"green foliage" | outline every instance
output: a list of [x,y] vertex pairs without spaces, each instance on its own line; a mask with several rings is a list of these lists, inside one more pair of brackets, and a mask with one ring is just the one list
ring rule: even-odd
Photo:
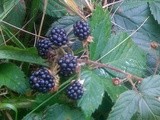
[[[160,8],[160,2],[157,0],[146,0],[138,1],[128,0],[118,3],[108,4],[108,7],[102,6],[106,2],[98,0],[87,1],[81,0],[68,0],[63,1],[59,0],[48,0],[44,21],[42,17],[44,10],[44,4],[45,0],[1,0],[0,5],[0,91],[0,98],[2,99],[0,103],[0,109],[5,112],[0,112],[0,118],[5,120],[8,115],[17,120],[21,119],[26,120],[89,120],[95,119],[108,120],[160,120],[160,74],[159,63],[160,56],[159,52],[160,44],[159,40],[160,36],[160,16],[159,12]],[[53,46],[53,50],[48,53],[48,59],[42,59],[38,54],[35,46],[37,39],[46,38],[48,37],[53,27],[64,28],[67,33],[69,41],[66,45],[60,48]],[[42,66],[48,67],[49,71],[55,78],[55,86],[50,93],[40,94],[35,91],[30,89],[28,83],[31,72]],[[63,55],[68,52],[77,55],[78,63],[76,75],[65,77],[59,76],[59,69],[57,65],[57,60]],[[81,99],[74,101],[68,98],[65,90],[72,80],[80,80],[84,88],[84,93]],[[91,31],[91,35],[87,40],[81,41],[74,35],[73,26],[79,20],[84,20],[89,23]],[[40,36],[38,34],[41,27],[42,29]],[[52,23],[48,29],[49,23]],[[147,74],[149,70],[150,75]],[[14,117],[14,112],[16,113]]]
[[[144,52],[139,48],[138,47],[131,39],[132,38],[128,38],[128,35],[125,33],[119,33],[115,35],[114,35],[109,39],[107,44],[104,49],[101,53],[101,61],[102,63],[106,63],[121,69],[131,73],[135,75],[142,76],[144,75],[146,64],[146,57]],[[114,74],[116,74],[115,72]]]
[[156,0],[154,1],[149,2],[149,6],[152,14],[153,15],[155,20],[157,20],[160,25],[160,18],[159,14],[160,8],[160,1]]
[[0,15],[0,20],[3,20],[11,11],[19,2],[21,0],[3,0],[1,3],[0,8],[1,6],[0,10],[1,8]]
[[159,75],[154,75],[156,76],[151,76],[144,79],[139,87],[139,90],[144,94],[150,96],[154,96],[155,97],[160,96],[160,85],[159,87],[160,83],[160,79],[159,81],[160,77]]
[[143,80],[139,87],[140,88],[139,91],[127,91],[122,94],[116,102],[113,108],[112,107],[112,111],[110,114],[108,119],[111,120],[122,120],[120,119],[130,120],[133,115],[137,112],[141,113],[140,114],[140,118],[148,120],[152,119],[154,120],[158,120],[160,117],[159,112],[160,114],[160,101],[155,97],[159,96],[159,92],[158,92],[160,89],[160,82],[158,81],[160,78],[160,76],[156,76],[152,77],[149,77]]
[[32,48],[22,49],[10,46],[2,46],[4,47],[0,47],[0,59],[8,59],[21,61],[25,62],[34,63],[42,65],[47,65],[44,60],[40,57],[39,57],[35,48]]
[[73,108],[73,110],[68,107],[63,105],[62,105],[57,104],[53,105],[49,107],[45,110],[43,114],[42,119],[49,120],[53,120],[54,117],[54,120],[68,120],[66,119],[73,120],[78,120],[76,119],[80,120],[84,120],[85,118],[84,114],[80,111],[78,110],[74,110]]
[[28,87],[27,85],[27,81],[26,81],[24,73],[20,70],[21,69],[13,64],[9,63],[3,63],[5,64],[0,64],[0,79],[1,79],[0,83],[0,87],[5,86],[6,86],[12,90],[19,93],[25,93]]
[[16,38],[16,37],[7,27],[3,26],[2,27],[4,32],[7,36],[7,37],[11,39],[13,43],[15,43],[17,47],[21,48],[25,48],[26,47],[22,44],[20,40]]
[[[144,49],[148,52],[148,48],[147,50],[149,44],[145,44],[148,43],[149,43],[153,41],[159,41],[160,34],[160,30],[158,26],[159,26],[150,13],[149,6],[148,8],[148,3],[146,3],[150,0],[136,1],[128,0],[130,1],[125,1],[119,8],[119,9],[116,13],[113,18],[114,22],[120,26],[119,29],[123,30],[129,33],[134,30],[138,28],[136,27],[141,25],[140,24],[149,16],[149,18],[144,24],[141,29],[136,32],[132,37],[135,42]],[[116,10],[116,7],[115,8]]]
[[39,112],[39,114],[34,113],[30,115],[25,117],[25,118],[22,119],[24,120],[41,120],[42,116]]
[[100,7],[97,7],[93,13],[93,14],[90,21],[91,29],[93,37],[93,41],[90,45],[89,48],[90,46],[90,58],[93,60],[97,60],[99,58],[102,51],[105,47],[109,37],[110,37],[111,31],[111,23],[109,15],[109,12],[104,10]]
[[21,0],[21,2],[18,2],[18,4],[14,6],[14,7],[8,14],[4,20],[13,25],[17,26],[18,27],[22,27],[23,21],[25,17],[26,7],[25,9],[25,4],[24,0]]
[[[59,17],[57,18],[64,16],[66,14],[66,10],[65,7],[63,7],[61,2],[58,0],[48,0],[47,8],[46,13],[47,14],[53,17]],[[45,1],[41,1],[40,8],[43,12],[44,2]]]
[[113,85],[113,82],[111,76],[109,74],[108,75],[104,69],[97,69],[96,71],[95,69],[95,74],[97,74],[100,78],[101,76],[101,78],[103,81],[104,88],[107,93],[111,99],[112,101],[113,102],[114,102],[119,98],[120,94],[126,91],[128,89],[124,86],[117,86]]
[[109,116],[108,119],[109,120],[120,120],[124,119],[126,120],[130,120],[134,113],[136,113],[136,112],[138,109],[138,103],[137,105],[139,98],[138,93],[134,92],[136,91],[131,90],[129,91],[127,91],[121,94],[119,98],[115,104],[112,109],[112,111]]
[[102,79],[93,72],[89,70],[84,70],[81,74],[81,79],[84,80],[84,84],[85,92],[81,99],[79,100],[78,105],[79,106],[80,106],[86,115],[86,116],[90,116],[95,110],[96,109],[97,109],[100,104],[101,104],[104,93],[103,79]]
[[151,120],[149,119],[155,120],[159,120],[160,118],[160,113],[159,115],[160,111],[160,102],[157,98],[146,96],[141,96],[140,100],[139,101],[139,111],[142,119]]

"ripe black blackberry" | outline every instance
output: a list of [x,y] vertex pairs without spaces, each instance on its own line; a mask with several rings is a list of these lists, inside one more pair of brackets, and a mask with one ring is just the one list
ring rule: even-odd
[[77,62],[77,58],[74,56],[70,54],[65,54],[64,56],[59,59],[58,63],[60,67],[60,74],[64,76],[68,76],[72,74],[76,71]]
[[51,41],[48,39],[40,39],[42,40],[38,40],[36,44],[36,47],[38,51],[38,53],[41,57],[46,58],[47,58],[47,57],[49,50],[51,50],[53,45]]
[[71,83],[68,87],[66,91],[68,97],[73,100],[77,100],[81,98],[84,92],[84,90],[82,85],[79,81],[75,81]]
[[55,79],[50,73],[47,68],[41,68],[36,71],[34,71],[30,77],[29,82],[31,86],[31,88],[39,92],[40,92],[44,93],[49,91],[54,87],[55,83],[55,81],[54,83]]
[[82,41],[86,39],[87,39],[87,38],[90,34],[90,29],[88,23],[84,21],[77,21],[73,26],[74,35],[76,36]]
[[54,45],[59,47],[63,45],[67,44],[68,40],[66,33],[64,29],[55,27],[55,28],[52,29],[50,34],[49,37],[50,40],[53,44]]

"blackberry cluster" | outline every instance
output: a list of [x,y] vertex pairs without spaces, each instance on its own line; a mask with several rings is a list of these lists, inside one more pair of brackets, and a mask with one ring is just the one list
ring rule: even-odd
[[83,40],[87,39],[87,38],[90,34],[90,29],[88,23],[84,21],[77,21],[73,26],[74,35],[78,37],[79,39],[83,41]]
[[47,58],[47,55],[50,49],[51,50],[52,49],[52,45],[53,45],[51,41],[48,39],[41,39],[43,40],[38,40],[36,44],[36,49],[37,47],[38,53],[39,55],[44,58]]
[[56,28],[56,27],[52,29],[50,34],[49,37],[50,40],[53,44],[54,45],[59,47],[63,45],[67,44],[68,40],[65,30],[61,28]]
[[60,74],[64,76],[68,76],[74,73],[76,69],[77,63],[77,58],[74,56],[70,54],[65,54],[64,56],[59,59],[58,63],[60,67]]
[[40,92],[44,93],[49,91],[54,87],[55,83],[54,84],[55,79],[49,72],[47,69],[48,68],[41,68],[37,70],[38,71],[33,72],[31,76],[30,77],[29,82],[31,86],[31,88],[39,92]]
[[66,92],[68,97],[73,100],[77,100],[81,98],[84,92],[83,87],[81,83],[78,82],[80,81],[75,81],[69,85]]

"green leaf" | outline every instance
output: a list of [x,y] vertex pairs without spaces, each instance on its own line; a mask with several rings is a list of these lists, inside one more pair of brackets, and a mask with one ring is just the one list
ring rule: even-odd
[[10,59],[19,61],[33,63],[43,65],[47,66],[45,65],[47,65],[44,60],[40,57],[39,57],[35,48],[32,48],[22,49],[10,46],[3,46],[1,47],[0,48],[0,59]]
[[95,71],[95,75],[96,73],[100,78],[101,76],[101,78],[103,81],[104,88],[107,93],[111,99],[113,103],[114,102],[117,100],[121,93],[125,92],[127,89],[127,88],[122,85],[121,86],[117,86],[113,85],[112,78],[105,72],[106,71],[102,69],[98,69]]
[[102,51],[106,45],[107,42],[109,37],[110,37],[111,31],[111,22],[109,14],[109,12],[105,10],[101,7],[97,7],[93,13],[92,17],[90,21],[91,29],[92,33],[91,33],[93,37],[93,41],[90,45],[89,48],[90,46],[90,58],[93,60],[97,60],[99,58]]
[[[143,76],[145,74],[146,60],[146,56],[144,52],[136,45],[135,44],[130,38],[126,39],[129,36],[125,33],[118,33],[120,34],[112,35],[112,36],[109,40],[105,48],[101,53],[102,53],[101,56],[102,59],[101,60],[102,63],[106,63],[110,65],[114,66],[123,70],[129,72],[138,76]],[[119,75],[117,73],[113,73],[117,76]]]
[[160,101],[157,99],[153,97],[143,96],[142,96],[139,102],[139,109],[142,120],[160,120]]
[[138,109],[138,103],[139,97],[138,93],[134,92],[136,91],[131,90],[129,91],[127,91],[120,95],[119,99],[116,102],[112,109],[111,113],[109,115],[108,120],[130,120],[134,114],[135,114]]
[[42,119],[42,115],[37,113],[33,113],[31,114],[26,116],[21,120],[42,120],[41,117]]
[[24,0],[21,0],[18,4],[14,6],[14,7],[5,18],[4,20],[9,23],[13,25],[18,27],[22,27],[22,23],[23,23],[25,17],[26,9]]
[[144,79],[143,79],[139,87],[139,89],[141,92],[142,93],[149,96],[156,96],[154,97],[160,96],[160,75],[155,75],[153,76],[148,77]]
[[[59,18],[65,15],[66,14],[66,10],[65,7],[63,7],[61,2],[58,0],[48,0],[47,8],[46,13],[47,14],[53,17],[58,17]],[[44,3],[44,2],[45,1],[41,0],[40,9],[42,11],[43,11]]]
[[0,87],[4,86],[2,85],[6,86],[12,90],[19,93],[25,93],[28,87],[27,88],[27,84],[24,73],[20,70],[21,69],[13,64],[9,63],[3,63],[5,64],[0,64]]
[[79,111],[74,109],[70,109],[69,107],[62,105],[57,104],[53,105],[47,108],[44,113],[42,119],[45,120],[53,120],[54,117],[54,120],[85,120],[85,117],[83,113]]
[[2,7],[0,13],[1,11],[0,16],[0,20],[3,20],[11,11],[18,3],[20,0],[3,0],[3,2],[1,2],[1,6],[0,7]]
[[[132,31],[137,29],[137,27],[141,25],[148,16],[149,16],[149,18],[144,24],[132,37],[135,42],[141,47],[148,52],[150,52],[150,49],[148,49],[150,46],[150,44],[153,40],[159,42],[160,34],[160,28],[158,24],[150,13],[149,7],[148,6],[148,2],[152,0],[134,0],[136,1],[130,0],[126,0],[128,1],[124,1],[123,4],[120,5],[118,10],[114,16],[113,19],[116,24],[118,25],[114,25],[121,30],[125,30],[126,31],[130,34]],[[117,5],[115,8],[114,6],[113,12],[117,9]],[[121,26],[121,28],[119,27],[117,26]],[[124,29],[121,29],[122,28]]]
[[90,116],[99,106],[101,104],[104,93],[104,87],[102,79],[98,76],[93,71],[87,70],[83,70],[85,71],[82,71],[81,75],[81,79],[84,80],[84,84],[83,84],[85,91],[82,97],[78,102],[78,106],[81,107],[84,112],[86,116]]
[[[128,1],[124,1],[123,4],[118,4],[113,8],[112,12],[115,12],[116,9],[116,11],[115,15],[113,17],[113,21],[115,22],[114,27],[115,27],[115,31],[119,30],[122,31],[122,30],[129,33],[130,34],[138,28],[144,21],[145,20],[149,17],[149,18],[143,25],[132,37],[134,42],[140,47],[145,50],[146,53],[150,53],[148,55],[147,63],[148,61],[147,68],[147,74],[151,75],[155,73],[154,72],[157,62],[156,61],[158,57],[159,59],[159,50],[157,49],[149,49],[152,47],[150,46],[153,41],[159,43],[160,34],[160,26],[151,13],[149,6],[149,4],[158,0],[126,0]],[[118,6],[118,11],[117,9]],[[156,3],[158,3],[157,1]],[[157,54],[158,52],[158,56]]]
[[155,20],[157,20],[160,25],[160,1],[159,0],[155,0],[150,2],[149,3],[150,10],[152,15],[154,16]]

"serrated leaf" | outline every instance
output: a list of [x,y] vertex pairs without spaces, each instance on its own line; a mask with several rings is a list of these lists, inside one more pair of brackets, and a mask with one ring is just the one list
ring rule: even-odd
[[18,2],[18,4],[14,6],[14,7],[9,13],[4,20],[9,23],[13,25],[18,27],[22,27],[22,24],[25,17],[26,9],[25,3],[24,0],[20,0],[22,1]]
[[[147,48],[151,47],[150,46],[150,44],[153,40],[158,42],[160,37],[160,28],[158,24],[154,19],[152,15],[151,16],[150,11],[148,6],[148,2],[152,0],[135,0],[137,1],[130,0],[126,0],[128,1],[124,1],[123,4],[120,5],[118,10],[114,16],[113,17],[114,22],[119,26],[121,26],[121,28],[117,27],[121,30],[124,30],[128,32],[130,35],[131,31],[132,31],[136,30],[138,26],[140,26],[149,15],[149,18],[144,24],[132,37],[133,39],[137,44],[148,52],[151,50]],[[118,8],[116,7],[114,7],[113,12]],[[124,29],[121,29],[122,28]]]
[[155,97],[160,96],[160,75],[156,75],[148,77],[144,79],[143,79],[139,87],[140,92],[143,94],[150,96],[154,96]]
[[154,1],[149,2],[149,4],[150,10],[152,15],[154,16],[155,20],[157,20],[160,25],[160,1],[158,0],[156,0]]
[[100,56],[101,52],[104,48],[105,47],[109,37],[110,37],[111,29],[111,21],[109,16],[109,12],[104,10],[102,7],[97,7],[94,12],[93,11],[92,17],[90,21],[91,29],[91,33],[93,37],[93,42],[89,45],[90,51],[90,58],[93,60],[97,60]]
[[83,72],[82,70],[81,77],[82,81],[84,78],[84,84],[83,84],[85,91],[82,97],[78,102],[78,106],[81,107],[84,112],[86,116],[90,116],[99,106],[101,104],[104,93],[104,87],[102,79],[98,76],[92,71],[88,70],[84,70]]
[[4,85],[5,86],[6,86],[12,90],[19,93],[25,93],[28,87],[27,86],[26,79],[24,78],[25,76],[23,72],[21,71],[19,67],[18,67],[13,64],[9,63],[3,63],[5,64],[0,64],[0,87]]
[[100,76],[103,81],[104,88],[107,93],[111,99],[113,103],[114,102],[117,100],[121,93],[125,92],[127,89],[128,88],[125,88],[122,84],[121,86],[117,86],[113,85],[112,78],[102,69],[98,69],[94,72],[99,76],[99,78]]
[[32,48],[22,49],[10,46],[1,46],[0,49],[0,59],[9,59],[21,61],[26,62],[38,64],[47,66],[45,65],[48,65],[44,62],[46,61],[44,60],[40,57],[39,57],[35,48]]
[[116,102],[112,109],[111,113],[109,115],[108,120],[130,120],[134,114],[135,114],[138,109],[138,103],[139,97],[138,93],[134,92],[136,91],[131,90],[129,91],[127,91],[120,95],[119,99]]
[[142,120],[159,120],[160,118],[160,101],[156,98],[154,97],[142,96],[139,102],[139,110]]
[[[129,36],[125,33],[118,33],[120,34],[112,35],[112,36],[109,40],[105,48],[102,52],[101,57],[102,57],[101,61],[102,63],[106,63],[121,69],[125,71],[127,71],[138,76],[143,76],[145,72],[146,62],[146,56],[144,52],[136,45],[135,44],[130,38],[126,39]],[[117,72],[116,74],[118,75]]]
[[[46,10],[46,14],[47,14],[53,17],[59,17],[57,18],[64,16],[66,14],[66,10],[64,6],[62,6],[62,3],[58,0],[48,0],[47,9]],[[41,0],[40,9],[42,12],[43,10],[44,4],[44,0]]]
[[[150,61],[152,58],[152,62],[154,58],[155,60],[156,61],[158,57],[159,59],[159,50],[157,49],[152,49],[151,46],[152,42],[156,42],[159,43],[160,34],[160,26],[151,13],[149,6],[149,3],[155,2],[158,0],[126,0],[128,1],[124,1],[123,4],[119,5],[119,3],[115,8],[114,6],[113,12],[118,8],[117,12],[116,13],[113,17],[113,19],[116,24],[114,25],[117,29],[114,31],[121,30],[121,31],[123,30],[128,33],[131,34],[131,32],[135,31],[144,21],[148,16],[149,18],[143,25],[132,37],[134,42],[140,47],[145,50],[145,52],[149,54],[147,66],[147,74],[151,75],[154,74],[154,70],[156,66],[157,62],[155,62],[154,61],[154,66]],[[157,54],[158,52],[158,56]]]
[[70,109],[69,107],[62,105],[57,104],[53,105],[47,108],[44,113],[42,117],[43,120],[53,120],[54,117],[54,120],[84,120],[85,118],[84,114],[83,113],[79,111],[74,109]]

